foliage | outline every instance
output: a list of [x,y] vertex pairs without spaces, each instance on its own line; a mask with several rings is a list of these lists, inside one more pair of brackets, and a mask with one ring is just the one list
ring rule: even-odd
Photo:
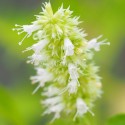
[[125,114],[118,114],[120,115],[116,115],[112,117],[108,120],[106,125],[125,125]]

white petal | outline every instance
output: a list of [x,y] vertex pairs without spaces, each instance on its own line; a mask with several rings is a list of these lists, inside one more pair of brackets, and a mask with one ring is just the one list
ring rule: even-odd
[[59,115],[64,108],[64,104],[61,103],[53,106],[49,106],[43,114],[45,115],[46,114],[55,113],[59,113]]
[[68,84],[68,90],[70,94],[76,93],[77,92],[78,84],[77,86],[77,81],[75,80],[71,80]]
[[77,111],[74,117],[74,121],[75,120],[77,116],[81,116],[80,117],[84,115],[84,114],[88,112],[89,108],[88,107],[84,101],[83,99],[79,98],[78,97],[76,104]]
[[33,25],[23,25],[23,29],[25,33],[26,32],[30,37],[32,34],[32,33],[40,28],[40,26],[32,24]]
[[96,41],[102,36],[97,37],[99,38],[95,38],[89,41],[87,47],[89,49],[94,49],[95,51],[99,51],[100,50],[100,46],[106,44],[106,45],[110,45],[110,43],[109,42],[105,42],[107,41],[105,40],[98,42]]
[[28,33],[24,36],[24,37],[19,43],[19,45],[21,45],[25,38],[30,37],[34,31],[38,30],[40,27],[41,26],[36,25],[35,22],[31,25],[25,25],[21,26],[16,24],[15,26],[18,28],[13,28],[13,30],[17,30],[18,31],[18,35],[22,34],[24,32]]
[[74,53],[74,46],[69,38],[65,38],[64,41],[64,45],[65,55],[68,56],[72,56]]
[[[43,87],[44,86],[46,82],[51,81],[53,78],[52,74],[51,74],[44,69],[42,68],[37,68],[37,75],[36,76],[32,76],[31,79],[33,84],[39,82],[39,87]],[[39,89],[37,86],[37,91]],[[36,90],[35,89],[35,91],[36,91]],[[33,91],[33,93],[34,93],[34,92]]]
[[41,40],[35,44],[34,43],[31,47],[25,48],[27,49],[22,52],[25,52],[31,50],[32,50],[36,53],[34,54],[42,54],[40,53],[42,50],[49,42],[47,39],[42,39],[44,40]]
[[53,86],[50,86],[44,89],[46,90],[43,92],[42,93],[43,96],[52,97],[50,96],[58,95],[59,91],[59,89],[58,88]]
[[40,53],[40,51],[50,42],[46,39],[42,40],[35,44],[31,47],[34,51],[36,53]]
[[73,64],[70,63],[68,66],[68,70],[70,75],[70,78],[76,80],[79,78],[79,75],[77,71],[77,67]]
[[61,96],[58,96],[54,97],[48,98],[43,101],[42,100],[42,104],[44,104],[46,106],[53,106],[61,102],[63,100],[59,97]]
[[30,60],[27,61],[27,63],[31,63],[32,64],[37,65],[46,58],[45,57],[44,55],[36,54],[34,53],[33,55],[28,57]]
[[76,105],[78,114],[81,116],[87,112],[88,110],[88,108],[86,104],[83,100],[84,99],[78,98],[77,101]]

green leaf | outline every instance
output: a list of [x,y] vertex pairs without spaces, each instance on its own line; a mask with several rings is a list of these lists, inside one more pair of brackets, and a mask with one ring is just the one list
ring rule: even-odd
[[[13,97],[10,92],[3,87],[0,86],[0,101],[1,99],[0,104],[0,122],[1,120],[0,124],[6,125],[8,124],[12,125],[10,124],[17,125],[21,125],[19,114],[19,111],[18,113],[17,108]],[[6,123],[1,123],[1,122],[5,122]]]
[[109,119],[106,125],[125,125],[125,114],[121,114],[114,116]]

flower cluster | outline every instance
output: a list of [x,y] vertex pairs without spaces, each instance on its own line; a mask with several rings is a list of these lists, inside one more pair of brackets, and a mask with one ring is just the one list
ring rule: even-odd
[[42,94],[42,99],[41,103],[45,108],[43,115],[52,113],[54,115],[53,120],[59,118],[62,114],[74,116],[74,121],[78,117],[82,117],[85,113],[89,112],[93,115],[91,109],[96,98],[100,97],[101,91],[101,85],[100,78],[97,73],[98,71],[98,66],[96,66],[92,63],[93,55],[93,51],[100,51],[100,45],[106,44],[109,45],[109,42],[102,41],[98,42],[101,37],[95,38],[89,41],[85,38],[86,34],[83,30],[78,27],[81,22],[79,21],[79,17],[73,17],[69,7],[65,10],[62,5],[54,14],[50,3],[45,3],[41,13],[36,16],[36,20],[29,25],[24,25],[22,26],[18,25],[14,25],[17,27],[12,30],[17,30],[19,35],[24,32],[27,34],[25,36],[19,44],[21,45],[25,38],[32,36],[35,42],[32,46],[27,48],[25,51],[33,50],[33,54],[29,58],[28,63],[33,64],[37,72],[36,76],[31,76],[32,83],[38,83],[38,87],[34,90],[34,94],[41,86],[43,89]]

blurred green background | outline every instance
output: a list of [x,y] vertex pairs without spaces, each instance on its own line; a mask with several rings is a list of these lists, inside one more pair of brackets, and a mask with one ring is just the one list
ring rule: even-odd
[[[30,53],[21,53],[26,47],[30,46],[33,42],[32,38],[27,39],[22,46],[18,46],[18,42],[22,39],[23,35],[18,36],[12,29],[16,23],[21,25],[28,24],[36,19],[33,15],[37,14],[41,11],[41,7],[43,0],[0,0],[0,125],[46,125],[48,120],[51,119],[47,116],[41,117],[42,111],[42,107],[40,104],[41,97],[40,96],[40,91],[33,95],[31,94],[33,90],[36,86],[32,86],[29,77],[35,74],[35,72],[32,65],[26,64],[27,57]],[[100,66],[100,70],[99,74],[103,77],[102,81],[103,85],[103,90],[104,92],[101,99],[97,100],[95,104],[95,108],[93,110],[95,113],[95,117],[91,119],[93,120],[93,125],[104,125],[105,121],[110,117],[117,114],[125,113],[125,0],[50,0],[50,1],[55,12],[63,2],[65,9],[70,5],[71,10],[73,10],[75,15],[80,16],[80,20],[84,21],[81,25],[85,30],[88,34],[87,38],[90,39],[98,36],[102,34],[104,39],[106,38],[110,41],[111,45],[102,47],[100,52],[95,54],[95,60],[96,64]],[[76,123],[71,123],[62,118],[61,120],[57,120],[53,125],[73,125]]]

